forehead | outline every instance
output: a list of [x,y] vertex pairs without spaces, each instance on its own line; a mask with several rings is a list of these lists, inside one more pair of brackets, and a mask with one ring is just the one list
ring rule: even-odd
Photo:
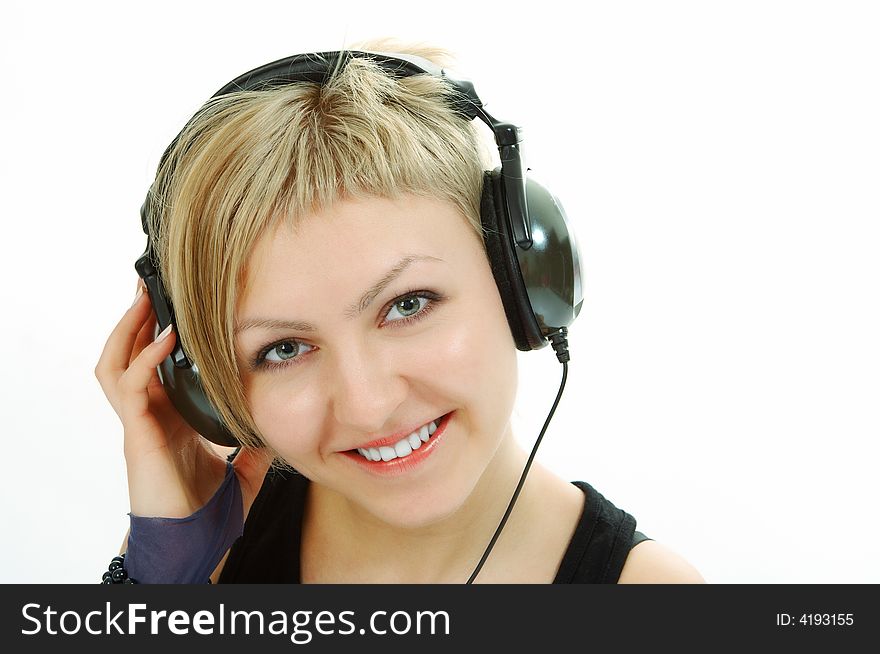
[[241,303],[254,294],[278,291],[280,286],[297,288],[325,280],[365,284],[407,255],[422,254],[441,258],[448,262],[459,261],[482,253],[477,234],[457,208],[447,201],[408,195],[397,199],[373,198],[340,200],[325,210],[299,218],[293,226],[288,220],[280,220],[257,241],[248,258],[243,275],[244,284]]

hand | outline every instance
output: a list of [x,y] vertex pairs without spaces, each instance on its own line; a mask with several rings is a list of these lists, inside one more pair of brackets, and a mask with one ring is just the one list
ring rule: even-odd
[[[176,341],[174,330],[154,341],[156,318],[142,282],[138,280],[139,295],[109,336],[95,370],[95,374],[105,395],[122,422],[124,430],[124,447],[132,514],[148,517],[186,517],[205,505],[219,486],[225,474],[225,460],[180,415],[169,400],[155,368],[171,353]],[[242,450],[236,458],[235,467],[241,486],[246,513],[258,491],[268,466],[267,458],[254,450]]]

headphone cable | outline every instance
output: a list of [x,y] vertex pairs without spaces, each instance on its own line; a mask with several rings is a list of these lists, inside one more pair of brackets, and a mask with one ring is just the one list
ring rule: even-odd
[[563,366],[563,372],[560,387],[552,407],[528,459],[520,479],[505,513],[479,563],[466,583],[472,584],[492,550],[510,514],[517,499],[541,441],[554,414],[565,387],[567,376],[569,356],[567,338],[567,329],[563,327],[547,336],[555,350],[557,358]]

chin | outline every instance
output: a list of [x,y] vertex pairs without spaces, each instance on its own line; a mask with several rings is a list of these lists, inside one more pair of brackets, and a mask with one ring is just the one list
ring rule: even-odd
[[455,513],[461,506],[464,501],[455,501],[447,496],[442,502],[433,501],[429,499],[423,500],[415,498],[411,501],[401,504],[390,505],[386,502],[381,505],[367,509],[378,519],[394,528],[401,529],[419,529],[429,527],[445,520]]

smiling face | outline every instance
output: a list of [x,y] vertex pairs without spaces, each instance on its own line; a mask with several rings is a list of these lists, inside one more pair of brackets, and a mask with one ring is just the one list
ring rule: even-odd
[[[283,223],[259,240],[247,264],[246,284],[236,311],[236,348],[243,384],[253,420],[267,444],[313,483],[332,489],[385,523],[406,528],[427,525],[451,515],[467,500],[503,440],[510,437],[510,417],[518,385],[516,351],[495,281],[478,236],[455,207],[446,202],[409,195],[397,200],[375,198],[339,201],[328,210],[305,217],[294,229]],[[354,448],[415,429],[447,414],[452,415],[431,449],[429,440],[413,452],[422,459],[402,472],[387,475],[387,466],[370,463]]]

